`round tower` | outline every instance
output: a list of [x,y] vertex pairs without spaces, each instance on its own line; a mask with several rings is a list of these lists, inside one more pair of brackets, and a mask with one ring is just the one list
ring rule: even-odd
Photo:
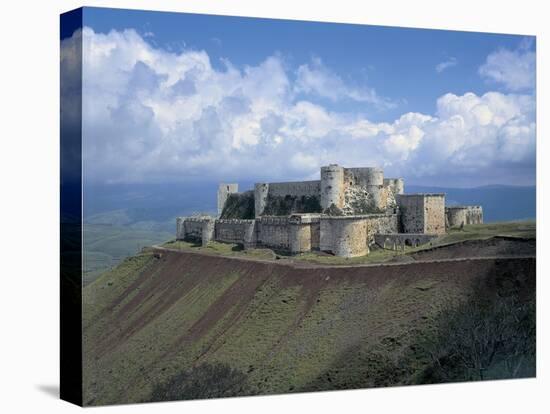
[[344,257],[353,257],[365,255],[369,253],[368,244],[368,231],[367,220],[362,216],[344,216],[340,217],[325,217],[321,219],[321,231],[327,233],[321,249],[331,251],[334,255]]
[[342,208],[344,204],[344,168],[335,164],[332,164],[328,166],[321,167],[321,198],[320,203],[323,211],[328,208],[333,204],[338,208]]
[[383,169],[374,167],[363,168],[363,173],[361,177],[361,183],[372,196],[373,202],[373,207],[379,209],[383,209],[384,205],[382,198],[382,191],[384,182]]

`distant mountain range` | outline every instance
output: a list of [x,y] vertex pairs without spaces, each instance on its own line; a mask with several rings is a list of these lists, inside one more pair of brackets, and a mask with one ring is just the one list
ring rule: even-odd
[[[86,187],[84,195],[85,211],[84,209],[85,222],[92,224],[102,224],[160,231],[173,231],[175,217],[181,215],[185,216],[200,212],[215,213],[216,203],[217,183],[187,184],[166,184],[143,184],[96,186]],[[484,210],[484,218],[486,222],[532,219],[536,218],[536,186],[517,186],[495,185],[472,188],[457,188],[405,185],[405,191],[409,193],[420,192],[445,192],[447,205],[482,205]],[[239,183],[241,191],[253,188],[253,182]]]

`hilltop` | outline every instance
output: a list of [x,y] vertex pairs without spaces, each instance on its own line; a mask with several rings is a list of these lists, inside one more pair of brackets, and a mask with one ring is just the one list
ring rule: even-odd
[[428,243],[417,247],[405,246],[405,250],[394,251],[371,246],[371,251],[369,255],[350,258],[340,257],[320,252],[309,252],[296,255],[290,255],[286,252],[262,248],[250,249],[244,249],[241,245],[232,243],[220,243],[212,241],[204,247],[199,243],[175,240],[164,243],[162,247],[172,250],[194,252],[232,257],[239,257],[248,259],[297,263],[312,263],[322,265],[347,265],[378,264],[392,262],[409,262],[423,258],[435,257],[442,259],[477,257],[499,257],[535,255],[536,243],[536,223],[532,221],[518,221],[471,225],[467,225],[462,229],[454,228]]
[[[178,251],[147,249],[138,255],[128,258],[84,289],[84,373],[85,404],[92,405],[176,398],[197,398],[398,385],[478,379],[534,376],[534,327],[535,259],[529,255],[503,258],[483,257],[445,261],[349,266],[272,259],[243,257],[236,251],[230,258],[218,253],[208,254],[193,249]],[[496,349],[491,360],[482,360],[482,366],[463,366],[457,359],[461,351],[469,350],[468,333],[475,321],[484,321],[483,346]],[[496,331],[505,345],[498,347],[490,340]]]

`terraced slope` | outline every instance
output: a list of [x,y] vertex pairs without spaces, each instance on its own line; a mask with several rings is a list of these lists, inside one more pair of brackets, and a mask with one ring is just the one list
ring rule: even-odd
[[474,286],[485,295],[497,295],[504,287],[511,286],[522,295],[534,295],[535,260],[527,258],[503,259],[480,258],[453,262],[416,263],[373,267],[300,267],[295,265],[246,260],[188,252],[149,252],[128,259],[84,289],[84,341],[85,403],[91,405],[151,401],[154,388],[186,370],[206,364],[229,366],[242,375],[246,383],[236,394],[265,394],[417,383],[429,361],[427,356],[418,349],[418,344],[433,335],[439,313],[472,295]]

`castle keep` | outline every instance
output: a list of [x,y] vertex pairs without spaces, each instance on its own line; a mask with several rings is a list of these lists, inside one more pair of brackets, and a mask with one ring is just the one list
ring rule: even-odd
[[200,217],[177,217],[177,239],[200,241],[204,245],[213,240],[223,242],[242,244],[245,248],[266,247],[295,254],[318,250],[345,257],[366,255],[374,244],[387,249],[404,249],[405,245],[415,246],[426,243],[445,232],[449,227],[483,223],[482,207],[478,206],[445,207],[445,195],[440,193],[418,194],[405,194],[403,178],[384,178],[382,168],[346,168],[333,164],[321,167],[320,180],[295,182],[255,183],[254,190],[239,192],[237,184],[220,184],[218,190],[217,217],[204,216]]

